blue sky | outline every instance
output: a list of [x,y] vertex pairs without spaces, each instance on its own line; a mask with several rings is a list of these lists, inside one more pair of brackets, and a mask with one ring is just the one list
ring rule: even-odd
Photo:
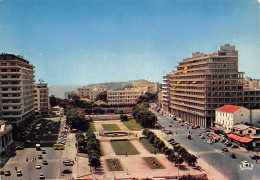
[[42,78],[50,85],[85,85],[95,83],[117,81],[125,81],[139,79],[162,82],[162,75],[174,69],[182,59],[190,57],[193,52],[199,51],[205,53],[210,53],[218,50],[220,45],[228,44],[235,45],[239,53],[239,70],[256,79],[260,79],[260,6],[258,0],[140,0],[136,1],[132,0],[42,0],[0,0],[0,52],[22,55],[35,66],[35,80]]

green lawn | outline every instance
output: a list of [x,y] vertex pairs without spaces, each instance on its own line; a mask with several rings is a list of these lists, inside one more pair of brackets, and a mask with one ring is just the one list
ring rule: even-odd
[[106,161],[110,171],[123,171],[123,169],[120,163],[119,159],[114,159],[116,165],[118,169],[114,169],[112,163],[112,159],[106,159]]
[[110,141],[115,153],[118,155],[125,155],[126,151],[127,153],[127,155],[132,155],[139,154],[139,153],[135,148],[130,141]]
[[128,129],[133,130],[140,130],[144,128],[140,125],[140,124],[135,121],[135,119],[132,119],[128,121],[120,121],[126,126],[127,126]]
[[150,143],[148,139],[144,138],[140,139],[140,141],[145,147],[149,152],[154,154],[156,150],[156,153],[162,154],[161,153],[160,149],[156,148],[151,144]]
[[93,122],[90,122],[90,127],[94,133],[95,131],[96,133],[96,129]]
[[151,157],[154,162],[157,162],[155,163],[159,166],[156,167],[153,165],[149,159],[149,157],[143,157],[144,161],[148,164],[151,169],[164,169],[164,168],[155,157]]
[[113,131],[120,130],[120,128],[115,124],[102,124],[102,125],[104,129],[104,130],[109,131]]

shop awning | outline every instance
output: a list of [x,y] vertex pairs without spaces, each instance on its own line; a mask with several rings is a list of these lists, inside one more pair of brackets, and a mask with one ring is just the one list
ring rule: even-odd
[[189,84],[191,82],[187,81],[186,84]]
[[191,83],[195,84],[198,82],[194,81]]
[[237,135],[233,134],[229,134],[228,137],[237,141],[244,143],[248,143],[252,141],[254,140],[246,137],[241,137]]
[[180,84],[181,82],[182,81],[178,81],[177,84]]

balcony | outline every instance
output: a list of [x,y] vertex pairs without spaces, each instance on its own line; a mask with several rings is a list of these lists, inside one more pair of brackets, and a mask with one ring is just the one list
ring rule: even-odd
[[204,110],[206,109],[203,107],[191,105],[186,104],[182,102],[176,102],[174,101],[175,99],[172,101],[171,100],[171,104],[174,104],[179,106],[183,106],[195,109]]
[[2,95],[1,99],[5,100],[9,100],[22,99],[22,97],[21,96],[15,97],[3,97]]

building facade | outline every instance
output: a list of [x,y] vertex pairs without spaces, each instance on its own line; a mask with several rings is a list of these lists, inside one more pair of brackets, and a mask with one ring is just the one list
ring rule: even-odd
[[126,88],[122,90],[108,90],[107,93],[107,101],[108,105],[136,105],[138,102],[138,98],[142,95],[146,93],[140,88]]
[[102,85],[101,86],[97,86],[93,88],[90,92],[90,98],[93,102],[96,98],[97,96],[98,95],[103,92],[106,92],[107,91],[106,86]]
[[135,88],[141,88],[142,90],[152,94],[156,94],[159,90],[159,83],[156,83],[155,81],[155,83],[144,80],[137,80],[139,81],[135,81],[131,82],[132,87]]
[[174,74],[170,75],[170,107],[171,111],[184,120],[203,127],[212,126],[214,125],[215,113],[216,108],[229,104],[240,105],[242,101],[243,87],[243,73],[238,72],[238,51],[235,50],[235,46],[225,45],[226,46],[220,46],[220,50],[211,54],[193,53],[191,58],[184,59],[177,67],[177,69]]
[[11,125],[5,123],[4,121],[0,121],[0,154],[5,151],[9,148],[13,141],[12,134],[12,129],[13,129]]
[[10,54],[0,54],[0,77],[1,101],[2,119],[12,124],[14,128],[21,127],[24,123],[33,119],[34,117],[34,87],[33,89],[34,81],[34,69],[33,71],[34,66],[29,63],[30,62],[26,60],[21,56]]
[[76,92],[79,97],[82,98],[90,98],[90,88],[88,87],[80,87],[82,88],[78,88]]
[[224,129],[230,131],[235,125],[240,124],[250,123],[250,118],[251,114],[249,109],[239,106],[230,105],[226,105],[222,107],[216,109],[215,114],[215,123],[216,127],[218,127],[224,130]]
[[170,74],[174,73],[172,72],[168,74],[163,76],[162,91],[162,108],[165,112],[169,112],[170,110]]
[[49,93],[49,89],[46,83],[45,84],[41,84],[35,84],[34,87],[34,101],[35,113],[38,114],[49,114],[50,110],[50,106]]

